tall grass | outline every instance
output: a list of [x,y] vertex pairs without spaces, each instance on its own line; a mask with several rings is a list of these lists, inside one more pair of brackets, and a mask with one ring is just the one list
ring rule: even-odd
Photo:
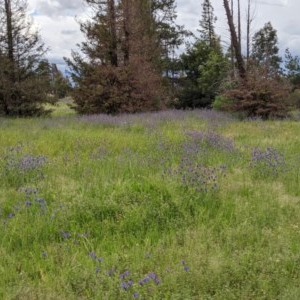
[[0,299],[245,299],[300,299],[300,238],[300,201],[299,152],[300,146],[299,123],[291,121],[239,121],[211,111],[195,111],[191,112],[173,111],[128,116],[110,117],[102,115],[80,117],[66,113],[67,107],[59,108],[52,118],[36,119],[0,119],[0,227]]

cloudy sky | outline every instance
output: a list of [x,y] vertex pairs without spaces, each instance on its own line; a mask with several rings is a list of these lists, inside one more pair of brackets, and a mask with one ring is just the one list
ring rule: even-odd
[[[33,18],[36,25],[39,29],[42,36],[43,40],[50,49],[48,56],[49,60],[58,64],[60,69],[64,69],[63,57],[70,57],[71,49],[77,50],[76,44],[83,40],[76,19],[83,19],[88,17],[86,10],[82,0],[28,0],[29,7],[29,11]],[[300,5],[300,0],[252,0],[254,18],[252,32],[259,30],[269,20],[277,31],[281,53],[283,54],[285,48],[289,48],[293,55],[300,55],[300,21],[299,17]],[[186,29],[196,32],[201,14],[201,6],[202,0],[177,0],[177,8],[178,16],[177,23],[181,25],[185,25]],[[215,14],[218,19],[216,26],[216,31],[221,37],[224,44],[228,41],[228,32],[222,0],[211,0],[212,4],[215,10]],[[241,0],[241,5],[246,5],[247,0]],[[246,7],[242,7],[242,14],[246,11]]]

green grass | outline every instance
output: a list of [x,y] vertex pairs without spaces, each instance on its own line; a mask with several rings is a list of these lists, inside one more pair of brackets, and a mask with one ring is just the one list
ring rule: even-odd
[[[134,295],[141,299],[300,299],[300,135],[300,123],[293,121],[239,121],[220,114],[204,111],[182,112],[164,112],[131,116],[109,117],[103,116],[78,118],[64,102],[58,106],[52,117],[37,119],[0,119],[0,299],[134,299]],[[259,153],[255,160],[251,157],[255,148]]]

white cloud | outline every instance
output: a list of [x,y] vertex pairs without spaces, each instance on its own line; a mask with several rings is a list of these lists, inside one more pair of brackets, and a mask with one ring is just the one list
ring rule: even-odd
[[61,1],[53,0],[41,0],[43,1],[35,0],[29,0],[29,6],[34,9],[37,13],[38,15],[52,17],[52,18],[56,18],[60,16],[64,16],[68,15],[73,16],[77,14],[80,14],[85,8],[82,0],[71,0],[73,1],[65,0],[59,0]]
[[[87,7],[83,4],[83,0],[28,0],[29,6],[29,10],[39,28],[44,41],[51,49],[47,57],[52,61],[63,63],[63,56],[70,57],[71,49],[76,50],[76,45],[84,39],[79,29],[79,25],[74,18],[87,18]],[[300,10],[300,0],[252,0],[255,5],[255,16],[253,24],[253,32],[261,28],[266,22],[271,21],[272,25],[277,30],[281,52],[283,54],[285,47],[289,47],[293,55],[300,55],[300,23],[298,15]],[[201,17],[201,1],[189,0],[177,0],[178,24],[185,25],[186,28],[196,33],[199,26],[199,21]],[[224,43],[228,42],[229,36],[228,29],[222,0],[211,0],[214,8],[215,14],[218,18],[216,26],[217,33],[220,34]],[[241,1],[243,14],[246,10],[247,1]],[[243,29],[245,32],[245,25]]]
[[288,0],[259,0],[258,3],[262,4],[277,6],[286,6],[288,4]]

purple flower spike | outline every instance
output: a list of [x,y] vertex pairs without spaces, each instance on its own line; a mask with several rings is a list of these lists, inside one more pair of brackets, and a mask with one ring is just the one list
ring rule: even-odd
[[115,269],[113,268],[109,270],[108,269],[107,274],[110,278],[111,277],[114,275],[115,271]]
[[132,280],[129,280],[127,283],[129,287],[132,287],[134,283]]
[[156,285],[160,285],[161,281],[160,283],[160,280],[157,279],[154,281]]
[[125,277],[130,275],[130,273],[127,269],[124,273],[120,274],[120,279],[125,279]]
[[12,213],[9,213],[8,218],[10,219],[14,217],[15,216],[14,213],[10,212]]
[[146,276],[146,277],[139,281],[139,283],[141,286],[149,282],[150,280],[148,276]]
[[71,237],[71,233],[69,232],[62,231],[61,234],[62,238],[65,239],[69,239]]
[[126,291],[128,288],[128,284],[126,282],[122,282],[121,284],[121,288]]
[[157,275],[153,272],[151,272],[150,274],[149,272],[149,276],[152,280],[156,280],[157,279]]
[[32,205],[31,201],[26,201],[25,204],[26,207],[30,207]]
[[189,267],[188,266],[184,266],[184,269],[187,273],[189,271]]
[[89,252],[89,256],[93,259],[97,259],[97,257],[95,253],[93,252]]

